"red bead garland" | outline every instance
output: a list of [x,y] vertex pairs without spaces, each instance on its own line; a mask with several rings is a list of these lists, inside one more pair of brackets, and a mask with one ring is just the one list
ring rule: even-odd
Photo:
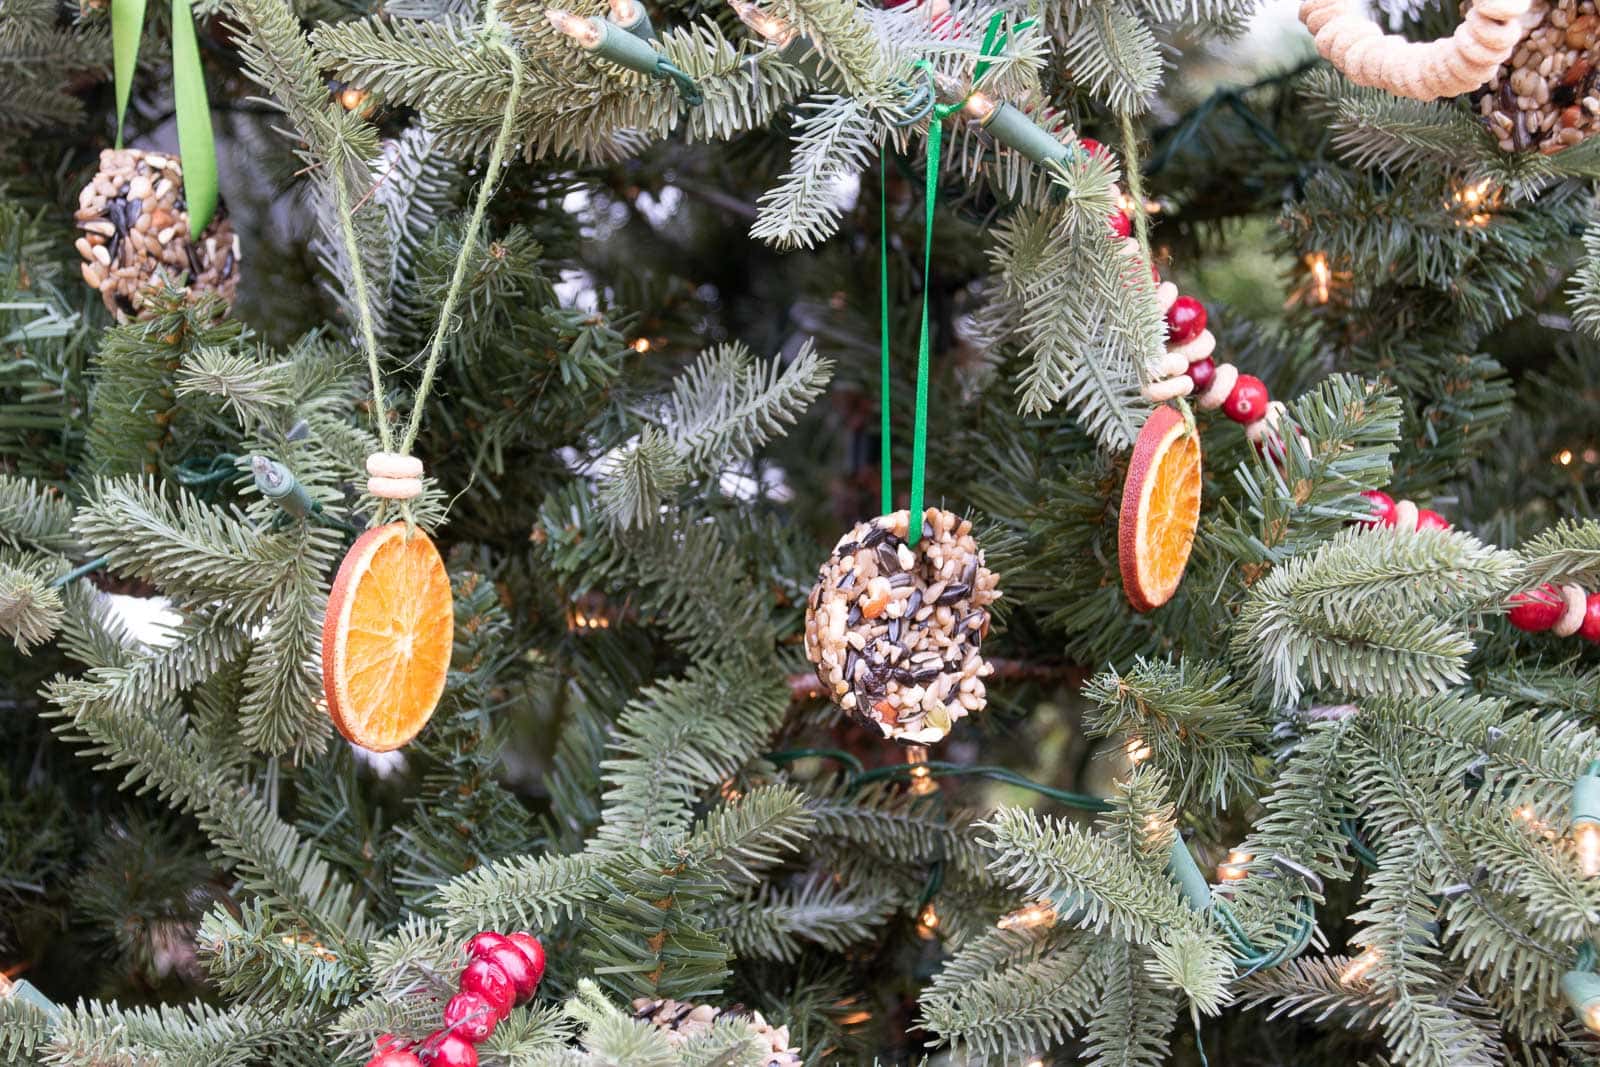
[[1194,339],[1205,329],[1207,321],[1207,313],[1204,305],[1194,298],[1180,295],[1166,311],[1166,320],[1168,332],[1168,342],[1180,344]]
[[[1536,588],[1513,594],[1508,600],[1507,621],[1516,629],[1530,633],[1553,632],[1558,636],[1577,636],[1592,643],[1600,644],[1600,593],[1586,593],[1573,583],[1561,586],[1547,583]],[[1374,504],[1369,518],[1361,521],[1370,524],[1418,530],[1433,529],[1448,530],[1452,528],[1442,515],[1432,509],[1420,509],[1410,500],[1395,501],[1389,494],[1375,489],[1359,494]]]
[[474,935],[465,946],[469,959],[458,980],[459,992],[448,1001],[443,1013],[443,1026],[414,1048],[396,1047],[393,1037],[380,1038],[378,1052],[368,1061],[366,1067],[478,1067],[477,1045],[489,1037],[497,1024],[508,1016],[513,1006],[531,1000],[544,976],[546,960],[542,943],[525,931],[506,935],[487,931]]

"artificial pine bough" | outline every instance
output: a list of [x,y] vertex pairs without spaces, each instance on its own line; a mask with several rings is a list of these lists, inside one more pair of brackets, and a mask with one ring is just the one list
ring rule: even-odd
[[[981,2],[576,3],[196,3],[197,45],[183,4],[138,30],[143,5],[25,0],[0,14],[0,611],[8,686],[0,716],[0,1063],[415,1066],[889,1062],[1582,1064],[1600,1061],[1600,525],[1593,517],[1600,288],[1593,4],[1396,9],[1391,27],[1418,43],[1460,26],[1427,70],[1342,6],[1306,5],[1320,44],[1356,81],[1283,55],[1256,81],[1200,95],[1196,57],[1250,24],[1244,0]],[[205,80],[229,213],[194,235],[165,127],[169,111],[192,147],[196,75]]]

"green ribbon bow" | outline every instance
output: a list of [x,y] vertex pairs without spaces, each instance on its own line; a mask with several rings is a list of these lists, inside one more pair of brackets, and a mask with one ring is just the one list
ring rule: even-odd
[[[913,545],[920,539],[924,501],[928,392],[927,382],[930,358],[929,294],[933,234],[944,120],[965,106],[966,100],[951,104],[933,106],[927,140],[923,289],[916,379],[908,543]],[[885,163],[880,171],[880,448],[882,513],[889,514],[893,509],[890,397],[890,330],[888,268],[888,231]],[[998,11],[991,16],[973,73],[973,88],[992,67],[994,57],[1003,54],[1011,35],[1004,28],[1005,13]],[[919,60],[914,66],[932,79],[932,66],[925,60]],[[1012,32],[1032,26],[1032,19],[1017,23]]]
[[[213,219],[218,201],[218,181],[214,139],[190,0],[171,0],[173,85],[180,155],[191,237],[201,234]],[[129,101],[145,16],[146,0],[112,0],[111,13],[117,122],[116,147],[122,148],[125,115]]]

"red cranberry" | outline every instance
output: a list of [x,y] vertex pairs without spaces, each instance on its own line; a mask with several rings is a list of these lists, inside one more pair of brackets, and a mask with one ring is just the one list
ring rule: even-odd
[[495,1006],[479,993],[462,992],[455,995],[447,1004],[443,1014],[444,1028],[475,1044],[484,1040],[491,1034],[497,1022]]
[[1124,239],[1130,236],[1132,232],[1132,219],[1123,211],[1114,211],[1108,217],[1112,234],[1115,238]]
[[1515,627],[1526,632],[1542,632],[1551,629],[1559,620],[1564,610],[1564,601],[1558,589],[1554,585],[1546,584],[1535,589],[1516,594],[1510,598],[1511,608],[1507,614],[1508,621]]
[[1222,406],[1224,413],[1231,419],[1241,424],[1248,425],[1264,417],[1270,398],[1267,388],[1259,379],[1251,375],[1241,374]]
[[1104,152],[1102,144],[1095,139],[1087,137],[1080,137],[1078,141],[1079,145],[1091,156],[1100,154]]
[[422,1067],[421,1061],[411,1050],[400,1048],[391,1048],[379,1052],[367,1061],[366,1067]]
[[494,949],[484,958],[490,960],[504,972],[515,990],[515,999],[517,1003],[522,1003],[531,997],[538,983],[528,959],[516,945],[508,941],[504,946]]
[[474,1045],[460,1036],[440,1032],[430,1036],[426,1044],[433,1049],[431,1059],[432,1067],[478,1067],[478,1056]]
[[1215,375],[1216,365],[1210,357],[1190,363],[1187,373],[1193,382],[1195,394],[1203,393],[1210,385]]
[[1370,520],[1363,520],[1377,525],[1392,526],[1395,521],[1395,500],[1388,494],[1380,490],[1368,490],[1358,494],[1373,504]]
[[535,987],[542,981],[546,968],[546,955],[542,944],[537,938],[526,932],[515,932],[507,935],[509,940],[520,950],[527,959],[534,975]]
[[479,958],[471,961],[463,971],[460,980],[460,991],[480,994],[494,1007],[497,1020],[504,1019],[510,1012],[516,997],[516,990],[511,979],[497,963],[488,959]]
[[1584,619],[1577,632],[1580,637],[1592,643],[1600,643],[1600,593],[1589,593],[1586,600],[1586,609]]
[[1450,523],[1439,513],[1430,509],[1420,509],[1418,513],[1417,530],[1430,529],[1441,529],[1446,530],[1450,529]]
[[499,933],[488,931],[484,931],[474,935],[467,943],[465,947],[468,958],[472,959],[485,957],[494,949],[504,947],[510,944],[509,938]]
[[1198,336],[1205,328],[1207,321],[1207,315],[1204,305],[1192,297],[1180,295],[1166,312],[1168,342],[1180,344],[1188,342]]

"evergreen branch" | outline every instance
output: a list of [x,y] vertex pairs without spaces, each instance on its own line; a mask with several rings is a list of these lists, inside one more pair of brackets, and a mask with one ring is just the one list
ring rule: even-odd
[[682,845],[683,851],[696,866],[725,873],[731,880],[761,883],[761,871],[779,863],[785,853],[795,850],[814,829],[815,820],[798,791],[786,786],[773,785],[757,788],[738,800],[713,810]]
[[838,194],[839,186],[863,172],[876,148],[873,138],[876,128],[869,114],[850,97],[823,95],[802,103],[794,131],[794,147],[786,174],[760,196],[758,216],[749,233],[753,238],[766,241],[781,249],[811,248],[830,237],[837,227],[846,205]]
[[1151,747],[1150,766],[1160,769],[1175,782],[1174,801],[1180,809],[1203,803],[1225,807],[1233,799],[1252,795],[1261,784],[1254,760],[1265,748],[1270,724],[1249,701],[1247,691],[1218,664],[1181,659],[1174,663],[1139,659],[1125,676],[1109,670],[1094,677],[1084,688],[1084,696],[1096,705],[1084,726],[1094,736],[1128,735]]
[[1107,941],[1093,953],[1099,994],[1096,1009],[1085,1022],[1085,1062],[1093,1067],[1158,1067],[1167,1061],[1169,1045],[1166,1035],[1177,1009],[1177,999],[1171,990],[1153,981],[1146,971],[1149,953],[1137,946],[1118,941]]
[[439,888],[437,910],[452,930],[459,932],[512,927],[538,929],[576,915],[601,893],[594,879],[599,859],[580,854],[560,856],[522,856],[496,860],[457,877]]
[[1562,519],[1519,546],[1519,553],[1524,559],[1523,573],[1519,578],[1530,587],[1546,582],[1574,582],[1588,587],[1600,583],[1600,521]]
[[664,682],[642,692],[619,720],[611,757],[601,764],[606,784],[604,820],[595,840],[600,848],[622,852],[664,843],[687,830],[694,800],[703,789],[720,784],[760,750],[787,710],[787,694],[780,682],[764,672],[761,661],[732,661],[695,664],[683,678]]
[[1280,701],[1295,700],[1302,688],[1301,671],[1307,671],[1313,685],[1328,684],[1359,695],[1399,691],[1426,696],[1465,679],[1465,658],[1473,646],[1466,633],[1449,624],[1463,613],[1483,606],[1502,593],[1514,572],[1515,556],[1486,546],[1464,533],[1437,530],[1415,531],[1357,527],[1339,533],[1311,554],[1290,559],[1252,587],[1231,642],[1235,657],[1247,664],[1258,685]]
[[729,944],[741,958],[774,960],[793,963],[800,957],[805,944],[816,944],[840,953],[872,939],[894,911],[891,899],[853,885],[841,886],[826,878],[815,877],[794,888],[778,888],[768,884],[754,895],[715,906],[709,914],[711,921],[722,930]]
[[1002,807],[978,825],[991,836],[982,843],[996,854],[991,867],[1016,891],[1028,899],[1049,900],[1060,915],[1071,915],[1076,926],[1114,938],[1148,944],[1171,937],[1180,930],[1195,928],[1197,920],[1184,904],[1173,884],[1161,874],[1149,871],[1107,841],[1085,833],[1081,828],[1021,809]]
[[1018,932],[994,930],[964,945],[919,998],[923,1025],[937,1036],[938,1043],[969,1051],[978,1056],[1010,1063],[1063,1040],[1094,1014],[1095,958],[1092,939],[1056,932]]
[[79,552],[78,542],[72,533],[73,504],[53,486],[8,474],[0,474],[0,540],[14,548],[32,548],[40,551],[68,555]]

